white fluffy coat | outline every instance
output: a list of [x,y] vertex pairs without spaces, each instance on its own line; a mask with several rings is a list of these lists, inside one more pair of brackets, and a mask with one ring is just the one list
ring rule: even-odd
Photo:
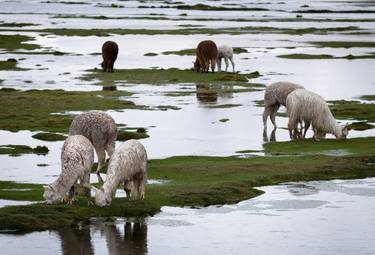
[[223,45],[218,47],[218,57],[217,61],[218,69],[219,73],[221,71],[221,67],[222,59],[224,59],[226,67],[225,70],[226,73],[229,65],[228,59],[231,62],[232,66],[233,72],[235,72],[235,66],[233,58],[233,48],[229,46],[225,45]]
[[122,181],[124,184],[124,189],[131,198],[144,199],[145,187],[147,180],[147,154],[143,145],[136,140],[128,140],[121,145],[114,153],[109,161],[106,180],[102,188],[99,189],[92,187],[96,192],[95,197],[95,203],[99,206],[109,205],[115,195],[118,186]]
[[304,121],[305,123],[305,133],[311,123],[313,128],[314,134],[314,139],[318,141],[319,133],[329,133],[334,135],[337,139],[344,138],[348,135],[348,131],[346,127],[342,127],[337,123],[328,106],[325,100],[319,95],[310,91],[303,89],[296,89],[288,95],[286,102],[286,106],[289,117],[288,127],[291,138],[293,137],[292,132],[297,130],[297,126],[299,122]]
[[281,105],[286,106],[286,99],[289,94],[293,91],[297,89],[303,89],[304,87],[300,85],[290,82],[283,81],[279,82],[273,83],[266,87],[264,98],[264,106],[263,119],[264,129],[266,129],[268,116],[270,116],[271,121],[276,129],[276,126],[275,117],[278,110]]
[[47,203],[56,203],[62,200],[68,191],[70,191],[69,202],[74,198],[74,183],[75,185],[78,179],[85,189],[86,194],[89,198],[90,186],[90,173],[94,159],[94,150],[90,141],[82,135],[73,135],[75,136],[70,136],[66,139],[62,148],[61,157],[62,170],[56,181],[44,187],[44,192],[43,196]]

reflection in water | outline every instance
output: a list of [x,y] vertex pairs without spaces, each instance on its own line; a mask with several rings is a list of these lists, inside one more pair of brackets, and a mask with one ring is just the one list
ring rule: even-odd
[[287,186],[287,190],[292,194],[296,196],[305,196],[319,193],[319,189],[311,185],[310,185],[303,183],[298,183],[290,185]]
[[94,251],[91,240],[90,227],[88,226],[80,226],[77,228],[69,228],[69,227],[58,230],[57,232],[60,238],[62,254],[66,255],[71,254],[89,255],[94,254]]
[[62,254],[71,254],[90,255],[95,253],[93,246],[92,239],[96,239],[92,235],[96,232],[100,232],[101,236],[105,238],[108,252],[108,254],[114,255],[123,254],[147,254],[147,226],[145,222],[125,222],[123,230],[122,232],[120,228],[121,224],[104,222],[100,221],[97,221],[92,224],[75,228],[64,228],[57,231],[60,238],[61,244]]
[[265,142],[272,141],[272,142],[276,141],[276,129],[278,128],[274,128],[271,133],[269,139],[268,138],[267,134],[267,130],[265,127],[263,130],[263,141]]
[[124,254],[147,254],[147,227],[146,223],[142,222],[136,222],[132,223],[127,221],[124,225],[124,235],[122,235],[116,225],[110,225],[104,228],[104,232],[106,239],[107,246],[109,254],[113,255]]
[[227,98],[232,98],[233,96],[232,89],[233,91],[233,86],[229,85],[222,85],[202,84],[197,84],[196,87],[196,94],[197,98],[200,103],[215,103],[218,101],[218,97]]
[[196,87],[196,96],[199,102],[204,103],[216,103],[218,99],[218,91],[210,86],[209,85],[197,84]]
[[102,88],[103,91],[117,91],[117,86],[115,85],[106,85],[108,86],[103,85]]

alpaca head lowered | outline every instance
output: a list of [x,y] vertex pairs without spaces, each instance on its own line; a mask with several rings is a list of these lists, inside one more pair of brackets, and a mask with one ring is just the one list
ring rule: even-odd
[[90,187],[95,191],[95,204],[100,207],[109,206],[111,202],[111,198],[106,195],[103,189],[104,188],[99,189],[93,186]]
[[349,131],[348,124],[346,124],[343,128],[342,126],[341,133],[341,139],[346,139],[346,138],[348,135]]
[[52,204],[56,203],[61,202],[62,198],[63,200],[63,195],[56,192],[51,185],[47,185],[43,186],[44,190],[43,198],[44,198],[47,204]]

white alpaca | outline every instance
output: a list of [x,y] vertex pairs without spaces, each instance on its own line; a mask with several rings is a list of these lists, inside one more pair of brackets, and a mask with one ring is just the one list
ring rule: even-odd
[[108,114],[104,112],[100,111],[88,111],[90,112],[85,112],[75,117],[71,124],[69,132],[70,135],[82,135],[89,139],[93,145],[97,154],[98,158],[98,165],[96,173],[100,181],[102,181],[101,177],[99,172],[103,165],[105,160],[105,152],[106,150],[110,158],[113,153],[115,148],[115,144],[117,136],[117,129],[116,124],[112,117]]
[[286,102],[287,111],[289,116],[288,126],[290,137],[294,139],[293,130],[296,135],[298,132],[297,126],[299,122],[304,121],[305,123],[304,138],[311,123],[312,124],[314,135],[314,140],[319,140],[319,133],[329,133],[335,135],[336,139],[346,138],[348,134],[347,126],[342,127],[337,123],[324,99],[320,95],[304,89],[296,89],[288,95]]
[[43,197],[48,204],[56,203],[62,201],[68,191],[69,191],[68,205],[74,201],[75,190],[74,192],[74,184],[79,180],[85,191],[85,195],[90,199],[90,174],[94,159],[94,151],[93,146],[89,140],[83,136],[79,135],[73,135],[75,136],[70,136],[66,139],[62,148],[61,157],[62,170],[56,181],[48,185],[44,186],[44,192]]
[[233,59],[233,51],[232,47],[225,45],[223,45],[218,47],[218,57],[217,61],[218,69],[219,73],[221,70],[221,64],[223,57],[226,65],[225,71],[226,73],[229,65],[228,59],[229,59],[232,65],[233,72],[235,72],[235,65]]
[[95,204],[102,207],[110,204],[116,192],[118,186],[122,181],[124,184],[124,189],[128,197],[135,199],[144,199],[145,187],[147,180],[147,154],[143,145],[136,140],[128,140],[121,145],[114,153],[110,159],[107,172],[107,177],[102,188],[98,189],[92,186],[96,193],[95,196]]
[[280,105],[286,106],[286,99],[289,94],[293,91],[297,89],[302,89],[304,88],[300,85],[289,82],[282,81],[280,82],[273,83],[266,87],[264,98],[264,104],[263,121],[265,131],[267,126],[267,119],[269,115],[271,120],[271,121],[276,129],[277,127],[275,120],[275,117]]

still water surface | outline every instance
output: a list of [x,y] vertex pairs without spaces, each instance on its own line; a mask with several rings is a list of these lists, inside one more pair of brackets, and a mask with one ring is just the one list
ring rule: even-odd
[[266,193],[256,198],[244,201],[234,205],[212,206],[198,209],[169,207],[163,207],[161,213],[143,220],[129,219],[119,219],[114,222],[105,222],[94,218],[90,224],[53,231],[36,232],[24,235],[0,235],[3,254],[41,254],[168,254],[375,254],[374,238],[375,234],[375,178],[358,180],[344,180],[305,182],[292,183],[276,186],[260,187]]

